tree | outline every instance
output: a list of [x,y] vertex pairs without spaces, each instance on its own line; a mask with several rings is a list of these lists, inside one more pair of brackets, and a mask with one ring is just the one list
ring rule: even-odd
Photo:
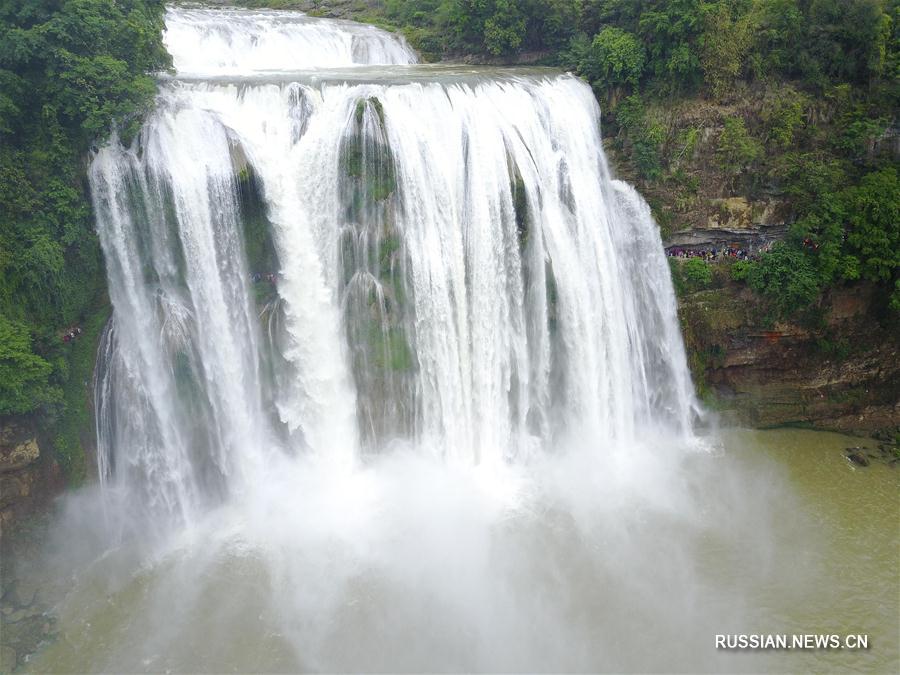
[[882,74],[885,65],[887,45],[891,30],[891,16],[885,11],[883,0],[812,0],[809,6],[807,21],[807,38],[802,46],[801,53],[805,58],[806,75],[812,78],[825,78],[862,84]]
[[0,388],[0,413],[35,411],[59,400],[54,393],[68,378],[66,359],[60,357],[59,329],[83,318],[103,297],[104,280],[100,249],[93,227],[83,178],[84,158],[92,145],[103,141],[115,125],[126,132],[137,128],[142,114],[151,107],[156,88],[154,73],[169,67],[169,57],[162,44],[163,0],[0,0],[0,306],[5,374],[0,377],[10,385]]
[[759,261],[744,268],[748,284],[756,291],[767,297],[772,303],[778,315],[784,317],[809,306],[817,297],[821,288],[821,279],[810,256],[802,249],[785,243],[778,243]]
[[587,78],[596,89],[604,89],[625,84],[637,85],[643,71],[645,60],[644,48],[635,35],[615,27],[606,27],[595,36],[590,46],[583,55],[578,65],[578,72]]
[[751,137],[742,118],[727,118],[724,124],[724,128],[719,137],[717,152],[723,169],[733,174],[738,174],[747,168],[762,156],[763,149],[760,142]]
[[584,7],[584,0],[524,0],[524,12],[527,21],[526,42],[528,48],[559,50],[565,48],[569,40],[577,33],[582,22]]
[[722,97],[730,88],[741,71],[745,55],[750,47],[753,30],[751,14],[735,19],[728,4],[721,1],[707,9],[704,21],[704,31],[700,39],[700,59],[706,83],[715,97]]
[[526,21],[515,0],[494,0],[494,12],[485,20],[483,29],[485,49],[490,53],[496,55],[512,52],[518,49],[524,40],[526,28]]
[[648,66],[669,90],[692,90],[702,81],[702,73],[697,42],[704,28],[702,6],[702,0],[652,0],[645,5],[638,22],[638,34],[647,49],[649,56]]
[[864,175],[858,186],[846,188],[841,195],[847,217],[847,248],[849,253],[857,258],[859,274],[862,278],[881,283],[890,282],[900,274],[900,178],[894,166]]
[[33,353],[30,334],[27,327],[23,323],[10,321],[0,313],[0,415],[17,414],[28,412],[39,406],[59,402],[63,396],[60,388],[49,385],[48,379],[53,367],[46,360]]

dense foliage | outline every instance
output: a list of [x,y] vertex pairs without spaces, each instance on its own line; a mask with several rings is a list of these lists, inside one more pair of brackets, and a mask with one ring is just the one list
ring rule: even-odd
[[152,73],[168,66],[168,57],[161,40],[163,6],[160,0],[0,0],[0,415],[37,413],[47,431],[55,433],[66,406],[84,405],[77,395],[68,396],[70,372],[79,370],[72,353],[86,348],[62,342],[65,330],[105,311],[104,278],[98,242],[94,233],[83,177],[86,155],[92,144],[102,141],[116,123],[123,134],[131,133],[156,92]]

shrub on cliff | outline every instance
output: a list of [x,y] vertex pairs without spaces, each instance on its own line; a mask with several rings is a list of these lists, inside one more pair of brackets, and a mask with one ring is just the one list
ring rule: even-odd
[[742,118],[727,118],[724,124],[724,128],[719,138],[717,152],[723,169],[730,174],[735,175],[747,169],[762,156],[763,152],[762,144],[750,135]]
[[[835,173],[812,164],[810,173],[801,180],[800,194],[806,204],[805,212],[792,227],[790,239],[785,245],[799,250],[812,260],[822,285],[838,282],[862,279],[875,283],[889,297],[890,304],[900,310],[900,294],[895,287],[900,274],[900,181],[896,166],[889,166],[864,174],[856,184],[838,187],[833,179],[850,180],[843,171]],[[806,189],[821,188],[807,197],[803,197]]]
[[800,309],[809,307],[819,295],[822,281],[814,263],[806,252],[796,247],[783,243],[779,243],[759,261],[743,267],[743,272],[750,287],[767,298],[774,308],[777,316],[785,317]]
[[621,135],[641,176],[650,179],[658,177],[661,172],[660,148],[665,136],[665,129],[659,124],[649,119],[643,100],[638,94],[632,94],[619,104],[615,112]]
[[864,176],[858,186],[847,188],[842,195],[847,215],[847,252],[858,260],[858,270],[861,277],[877,283],[891,284],[894,295],[891,304],[900,304],[900,296],[893,283],[900,275],[900,178],[896,167],[892,166]]
[[678,294],[691,293],[709,288],[713,281],[713,269],[711,264],[701,258],[690,258],[686,260],[671,257],[668,258],[674,286]]
[[712,283],[712,269],[709,263],[700,258],[691,258],[686,261],[682,267],[683,276],[687,286],[690,288],[699,290],[708,286]]
[[59,387],[48,384],[48,379],[53,367],[44,359],[33,353],[30,334],[27,326],[20,322],[12,322],[0,313],[0,415],[19,414],[28,412],[38,405],[56,403],[61,400],[62,393]]
[[634,35],[615,27],[606,27],[598,33],[588,47],[582,49],[577,65],[578,73],[588,79],[596,89],[601,90],[625,84],[637,85],[642,74],[645,61],[644,48]]

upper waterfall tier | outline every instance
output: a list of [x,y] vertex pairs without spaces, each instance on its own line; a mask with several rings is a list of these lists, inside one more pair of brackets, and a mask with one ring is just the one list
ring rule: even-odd
[[197,77],[229,75],[247,75],[252,73],[364,65],[399,65],[417,63],[416,54],[401,38],[373,27],[355,23],[313,18],[297,12],[285,12],[272,10],[206,9],[170,7],[166,15],[165,44],[172,56],[176,72],[180,75]]

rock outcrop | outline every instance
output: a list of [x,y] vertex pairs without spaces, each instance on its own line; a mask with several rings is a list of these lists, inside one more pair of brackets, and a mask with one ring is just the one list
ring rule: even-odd
[[786,208],[783,204],[774,200],[763,200],[750,202],[744,197],[716,198],[710,201],[711,207],[704,221],[699,221],[690,228],[671,233],[665,242],[667,248],[707,249],[728,247],[740,248],[753,253],[765,249],[774,242],[784,238],[788,228],[784,220]]
[[862,285],[832,291],[822,303],[824,317],[815,329],[792,323],[768,323],[758,297],[742,285],[726,282],[716,288],[684,294],[679,301],[679,311],[695,383],[708,404],[738,423],[759,427],[793,424],[803,424],[836,431],[869,433],[875,430],[895,430],[900,424],[900,336],[888,326],[881,326],[875,318],[873,288]]
[[0,535],[16,520],[33,511],[38,503],[46,500],[54,494],[60,481],[58,464],[42,456],[37,438],[28,421],[10,418],[0,418]]

